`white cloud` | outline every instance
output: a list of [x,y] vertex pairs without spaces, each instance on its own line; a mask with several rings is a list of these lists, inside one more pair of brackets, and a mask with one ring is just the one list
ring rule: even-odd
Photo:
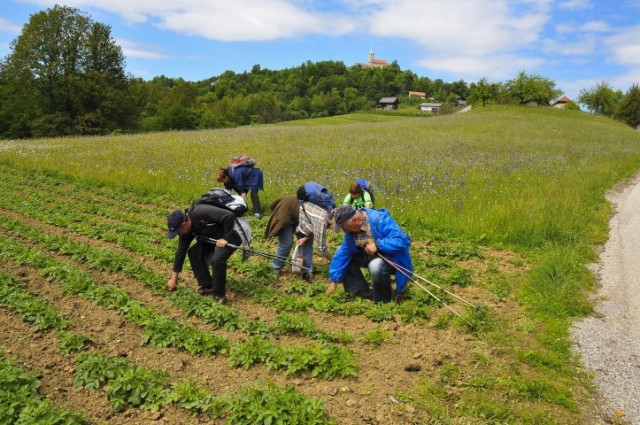
[[564,42],[553,39],[545,39],[542,43],[542,48],[546,53],[566,55],[567,56],[584,56],[593,54],[597,46],[596,40],[592,37],[587,37],[581,40],[573,42]]
[[[94,8],[116,14],[131,24],[150,22],[158,27],[185,34],[223,41],[261,41],[295,37],[307,34],[340,35],[350,32],[354,29],[351,18],[337,14],[316,12],[307,9],[304,1],[286,0],[183,0],[179,1],[171,0],[66,0],[66,5],[83,9]],[[56,2],[48,0],[32,0],[32,2],[50,7]]]
[[144,49],[143,47],[132,41],[123,39],[116,39],[117,44],[121,46],[123,53],[126,57],[148,59],[156,60],[163,59],[167,58],[167,56],[155,50]]
[[609,32],[613,30],[610,27],[606,22],[600,20],[591,21],[587,22],[580,26],[579,30],[586,32]]
[[389,37],[400,37],[415,41],[430,50],[478,55],[488,54],[493,52],[513,50],[536,41],[547,18],[544,8],[533,7],[530,11],[516,15],[516,11],[510,8],[508,1],[502,0],[491,1],[469,0],[434,0],[429,2],[410,0],[398,0],[384,9],[373,13],[369,21],[369,29],[374,35]]
[[579,10],[586,9],[593,7],[590,0],[565,0],[567,1],[562,1],[557,4],[560,9],[575,10]]
[[22,26],[14,23],[8,20],[1,17],[0,18],[0,32],[5,32],[18,35],[22,30]]
[[640,66],[640,24],[620,31],[614,35],[607,38],[605,42],[614,61],[622,65]]
[[261,41],[302,36],[308,34],[341,35],[352,31],[354,27],[349,18],[323,13],[313,13],[281,0],[243,0],[232,2],[207,2],[200,7],[188,8],[181,8],[163,16],[163,20],[158,26],[186,34],[203,36],[212,39],[228,41]]
[[521,71],[538,67],[544,62],[540,58],[530,57],[525,57],[514,55],[493,55],[482,57],[458,56],[428,58],[421,60],[419,64],[424,67],[436,71],[445,72],[456,77],[471,80],[477,80],[483,77],[487,77],[491,79],[502,80],[512,78]]
[[432,0],[427,2],[419,0],[396,0],[384,8],[373,13],[369,21],[369,31],[381,37],[398,37],[410,40],[422,47],[428,57],[420,60],[419,64],[431,70],[448,73],[454,75],[467,74],[474,77],[485,76],[492,78],[511,76],[519,71],[540,65],[541,59],[517,52],[522,49],[527,50],[539,42],[541,32],[548,19],[548,1],[466,0]]

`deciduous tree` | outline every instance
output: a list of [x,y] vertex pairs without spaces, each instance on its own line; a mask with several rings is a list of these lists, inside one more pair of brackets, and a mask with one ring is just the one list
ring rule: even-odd
[[[5,137],[51,136],[59,135],[105,133],[118,129],[130,129],[136,120],[135,103],[130,96],[128,80],[124,70],[124,58],[121,50],[111,36],[109,27],[93,21],[90,17],[73,8],[57,6],[50,9],[34,14],[23,28],[21,33],[11,44],[11,53],[3,62],[0,74],[4,102],[0,107],[0,134]],[[6,125],[7,120],[17,122],[10,126]]]
[[635,83],[624,96],[617,106],[616,110],[613,117],[625,123],[634,128],[638,128],[640,125],[640,87]]
[[556,89],[556,82],[538,75],[530,75],[522,71],[514,79],[506,81],[504,85],[506,93],[512,98],[523,104],[530,102],[535,102],[539,104],[548,104],[563,93],[562,90]]
[[622,90],[614,91],[606,81],[601,81],[591,88],[589,89],[582,89],[579,93],[578,102],[586,106],[591,111],[594,113],[612,117],[617,105],[623,96]]

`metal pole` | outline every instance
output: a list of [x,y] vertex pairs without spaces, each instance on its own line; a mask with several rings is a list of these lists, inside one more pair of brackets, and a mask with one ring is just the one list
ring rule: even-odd
[[[295,265],[289,258],[254,250],[240,246],[229,243],[226,245],[232,248],[240,249],[246,252],[267,258],[273,260],[278,260],[290,265]],[[198,236],[197,238],[205,242],[215,244],[217,243],[217,239],[212,238],[204,236]],[[309,267],[301,266],[302,270],[308,271],[312,268]]]
[[458,317],[468,323],[472,328],[476,326],[467,320],[461,315],[441,299],[415,280],[413,276],[409,274],[409,270],[399,265],[388,259],[384,256],[378,252],[378,256],[405,276],[412,282],[422,289],[438,301]]

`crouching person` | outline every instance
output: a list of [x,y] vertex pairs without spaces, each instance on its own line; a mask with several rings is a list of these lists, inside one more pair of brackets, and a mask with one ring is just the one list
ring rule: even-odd
[[[233,212],[216,206],[204,204],[196,204],[185,211],[177,210],[171,213],[167,218],[169,239],[178,236],[178,246],[175,254],[172,274],[167,284],[167,290],[174,291],[187,254],[195,277],[199,285],[198,292],[203,295],[213,295],[216,301],[221,304],[226,304],[227,261],[236,249],[228,245],[240,246],[243,240],[234,228],[236,218]],[[212,269],[213,275],[209,270],[209,265]],[[196,243],[191,246],[195,238]]]
[[[375,302],[388,302],[392,300],[391,275],[396,274],[396,293],[401,294],[409,278],[406,273],[396,272],[395,268],[382,258],[382,256],[412,273],[413,268],[409,250],[411,240],[400,228],[385,209],[376,210],[363,208],[356,211],[349,205],[334,209],[333,222],[333,230],[337,232],[343,229],[344,233],[343,242],[336,252],[330,264],[329,273],[331,284],[325,293],[329,295],[335,290],[337,283],[343,283],[345,291],[349,294],[363,298],[371,299]],[[372,289],[364,276],[360,268],[368,268],[372,279]]]

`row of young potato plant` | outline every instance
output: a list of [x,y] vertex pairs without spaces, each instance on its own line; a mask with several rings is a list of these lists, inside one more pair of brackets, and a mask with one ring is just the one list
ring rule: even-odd
[[26,196],[22,193],[0,188],[0,195],[3,199],[3,207],[18,212],[27,217],[52,225],[67,229],[89,237],[115,243],[141,255],[166,262],[171,261],[173,256],[169,249],[159,250],[152,245],[160,240],[157,236],[151,239],[149,232],[142,232],[139,227],[116,222],[108,223],[98,221],[89,214],[81,214],[77,212],[76,207],[63,200],[54,201],[50,197],[49,201],[38,198]]
[[48,302],[39,298],[24,289],[24,285],[17,283],[17,279],[13,276],[0,271],[0,306],[13,311],[20,316],[22,320],[33,325],[32,328],[35,332],[39,332],[47,330],[55,330],[60,343],[60,352],[67,354],[76,351],[80,349],[91,341],[87,336],[72,333],[67,331],[67,327],[68,323],[58,311],[55,306]]
[[10,359],[5,357],[4,353],[0,351],[0,424],[25,425],[39,424],[56,425],[84,425],[89,423],[81,414],[70,411],[64,407],[53,404],[38,393],[40,382],[37,375],[20,366]]
[[[171,403],[195,413],[203,413],[215,418],[226,418],[226,422],[232,424],[247,424],[260,423],[262,419],[283,420],[287,423],[334,423],[326,415],[321,401],[311,400],[290,386],[282,387],[270,383],[266,388],[253,387],[244,389],[234,395],[223,395],[216,397],[194,380],[170,382],[169,374],[133,364],[121,357],[108,357],[94,350],[82,352],[77,358],[77,365],[74,375],[74,384],[87,388],[103,388],[107,395],[114,410],[118,412],[129,406],[139,407],[155,411]],[[82,424],[87,423],[82,416],[52,405],[37,393],[38,381],[26,370],[17,366],[8,359],[1,359],[0,365],[0,423],[23,424],[39,423],[56,424]],[[0,272],[0,305],[18,313],[25,322],[38,324],[34,331],[57,330],[62,353],[69,353],[65,339],[59,338],[67,322],[52,304],[27,291],[23,285],[16,283],[16,277]],[[65,332],[69,339],[81,340],[83,336]],[[243,408],[250,408],[250,412],[244,412]]]
[[[185,350],[191,354],[209,356],[229,353],[230,343],[227,338],[204,332],[192,326],[185,325],[169,317],[157,314],[154,310],[140,302],[131,299],[126,292],[112,285],[100,286],[91,277],[67,264],[61,263],[38,251],[10,239],[0,237],[0,257],[7,258],[20,264],[35,267],[46,280],[61,282],[65,294],[77,295],[90,300],[101,306],[114,309],[121,315],[144,330],[143,344],[148,343],[157,348],[173,346]],[[338,377],[356,376],[357,364],[350,350],[328,343],[322,342],[314,346],[291,347],[280,344],[272,344],[278,355],[275,362],[270,362],[267,366],[274,369],[283,370],[285,374],[305,371],[313,375],[328,379]],[[250,350],[245,343],[238,343],[232,348],[229,362],[233,366],[235,353],[243,354]]]
[[9,180],[7,176],[3,176],[0,180],[0,184],[7,188],[12,188],[20,193],[37,199],[41,199],[46,202],[54,202],[56,198],[64,199],[66,204],[72,204],[77,210],[87,214],[113,220],[123,221],[141,226],[146,226],[147,220],[141,216],[149,213],[134,207],[127,207],[127,204],[123,204],[106,197],[98,197],[94,194],[89,192],[77,192],[68,186],[60,184],[55,184],[60,182],[35,178],[31,179],[21,176],[13,177]]
[[[347,333],[333,333],[320,330],[310,316],[279,315],[272,325],[260,320],[249,321],[239,316],[237,310],[219,304],[210,297],[203,297],[191,289],[181,287],[168,296],[169,301],[184,312],[188,316],[192,315],[199,318],[206,324],[213,323],[216,328],[224,328],[229,331],[238,329],[248,334],[300,334],[304,336],[325,341],[335,341],[348,342],[354,338]],[[62,236],[47,234],[10,217],[3,216],[0,227],[6,231],[17,234],[29,241],[38,244],[51,251],[58,252],[86,265],[91,269],[114,272],[121,272],[128,277],[141,281],[155,294],[166,295],[165,284],[166,278],[124,254],[90,246]]]
[[[392,320],[398,314],[406,321],[429,319],[430,314],[428,303],[433,302],[430,298],[420,299],[415,303],[393,304],[379,304],[373,305],[364,301],[345,302],[347,297],[336,296],[328,298],[321,295],[318,286],[311,286],[307,294],[283,295],[275,289],[264,286],[274,281],[275,275],[266,264],[242,263],[239,258],[232,257],[229,264],[244,275],[241,282],[230,279],[231,287],[246,295],[250,295],[259,302],[276,307],[278,311],[295,312],[303,312],[311,308],[319,312],[339,313],[345,315],[364,314],[374,321]],[[119,244],[141,255],[149,255],[156,260],[160,257],[169,262],[173,252],[144,242],[134,236],[126,234],[127,229],[118,224],[110,224],[95,222],[90,215],[78,215],[73,206],[65,206],[61,200],[49,213],[41,212],[49,209],[37,198],[29,198],[13,193],[0,190],[0,196],[5,196],[7,207],[14,210],[25,210],[24,214],[34,219],[92,237]],[[193,309],[208,315],[209,305]],[[184,304],[189,305],[193,298],[191,294]],[[175,297],[183,297],[185,291],[180,291]],[[233,282],[240,282],[237,286]],[[195,305],[202,304],[196,301]]]
[[120,411],[128,406],[134,406],[155,411],[170,404],[198,413],[206,414],[213,418],[224,418],[226,424],[241,425],[253,425],[257,423],[334,424],[334,420],[325,415],[322,401],[310,399],[291,386],[281,387],[271,383],[262,388],[256,386],[244,388],[235,394],[215,397],[194,380],[170,382],[168,374],[138,365],[133,365],[126,359],[118,357],[110,357],[94,352],[86,352],[79,355],[74,380],[75,384],[87,388],[101,388],[105,390],[115,411]]
[[144,194],[136,191],[104,185],[97,182],[92,182],[47,170],[38,170],[34,169],[26,170],[0,164],[0,181],[23,187],[45,187],[53,193],[58,193],[73,199],[95,203],[101,203],[109,206],[115,210],[124,211],[134,214],[155,214],[160,218],[164,216],[164,212],[158,209],[156,205],[168,205],[169,201],[164,196]]
[[[345,315],[362,314],[374,321],[393,320],[398,314],[404,322],[428,320],[431,315],[429,305],[435,304],[434,298],[416,291],[407,291],[404,304],[396,304],[372,305],[366,302],[348,302],[344,294],[331,297],[317,296],[325,291],[317,291],[317,287],[311,287],[307,294],[294,296],[281,294],[276,290],[266,292],[262,286],[272,283],[276,279],[273,272],[264,262],[256,264],[250,262],[242,263],[239,258],[231,257],[230,262],[232,267],[243,274],[239,290],[249,296],[252,291],[256,292],[254,299],[268,305],[275,305],[278,311],[297,312],[304,312],[311,309],[321,312],[331,312]],[[118,223],[109,224],[92,221],[93,217],[89,214],[79,216],[75,208],[69,208],[62,200],[55,205],[55,216],[59,218],[52,223],[58,226],[66,226],[72,230],[92,237],[118,243],[139,254],[170,261],[173,254],[173,246],[168,247],[166,239],[158,231],[146,233],[145,239],[128,236],[127,232],[131,233],[130,225]],[[453,265],[451,273],[442,273],[436,268],[417,265],[416,271],[420,271],[422,275],[435,280],[442,284],[458,284],[465,287],[471,280],[468,270]],[[45,195],[36,193],[32,198],[35,204],[29,204],[32,217],[50,223],[53,219],[51,214],[38,213],[43,207],[37,203]],[[15,202],[25,206],[26,198],[15,195]],[[198,310],[205,314],[208,307]],[[443,301],[448,301],[446,295],[442,294]],[[320,334],[320,339],[328,336]]]
[[[89,183],[63,176],[54,175],[50,172],[39,172],[35,170],[24,171],[11,167],[0,165],[1,174],[0,179],[5,185],[9,184],[18,188],[30,187],[44,189],[48,193],[79,201],[86,205],[93,205],[89,212],[101,216],[143,225],[148,225],[148,220],[136,214],[124,214],[120,212],[151,214],[162,220],[166,215],[166,210],[158,207],[160,201],[165,203],[165,199],[160,200],[157,196],[153,197],[148,197],[118,188],[106,186],[98,186],[94,183]],[[444,258],[461,260],[482,259],[483,255],[479,247],[466,242],[457,244],[449,243],[445,244],[431,243],[421,246],[414,246],[413,250],[418,252],[423,251],[433,255],[427,262],[426,266],[451,266],[451,262],[442,262]],[[261,240],[260,235],[256,234],[253,239]],[[129,202],[122,202],[124,196]],[[100,199],[96,199],[96,195],[101,195]]]

